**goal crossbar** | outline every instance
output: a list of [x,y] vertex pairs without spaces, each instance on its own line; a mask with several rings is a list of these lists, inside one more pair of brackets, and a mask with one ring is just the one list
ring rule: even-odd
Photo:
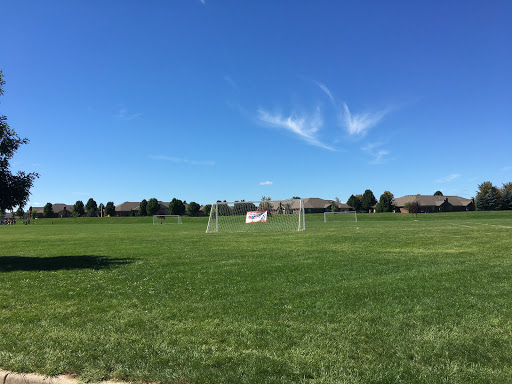
[[153,218],[153,223],[154,225],[159,224],[172,224],[176,223],[178,224],[182,224],[182,219],[180,215],[154,215]]
[[328,215],[335,214],[333,215],[340,214],[353,214],[355,219],[355,222],[357,222],[357,212],[355,211],[349,211],[327,212],[328,211],[324,212],[324,222],[327,222],[327,219]]

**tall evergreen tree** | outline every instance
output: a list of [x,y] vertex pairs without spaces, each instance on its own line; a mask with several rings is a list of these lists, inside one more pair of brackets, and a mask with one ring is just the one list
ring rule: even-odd
[[502,200],[501,205],[501,209],[506,210],[511,210],[512,208],[512,182],[504,183],[500,191],[501,196]]
[[111,200],[109,203],[108,201],[105,207],[105,215],[108,216],[115,216],[116,213],[114,204]]
[[491,188],[487,194],[484,199],[487,210],[498,210],[500,207],[500,203],[498,197],[496,196],[495,189]]
[[85,209],[86,207],[87,216],[90,217],[97,217],[98,215],[98,209],[96,201],[92,198],[90,198],[86,204]]
[[85,215],[85,209],[84,204],[80,199],[78,202],[77,200],[73,207],[72,215],[75,217],[81,217]]

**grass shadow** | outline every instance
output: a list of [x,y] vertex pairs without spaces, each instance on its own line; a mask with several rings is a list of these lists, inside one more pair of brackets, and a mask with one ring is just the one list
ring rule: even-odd
[[29,271],[54,271],[61,270],[90,269],[97,270],[114,268],[135,262],[133,258],[112,258],[104,256],[79,255],[77,256],[36,257],[24,256],[0,256],[0,272]]

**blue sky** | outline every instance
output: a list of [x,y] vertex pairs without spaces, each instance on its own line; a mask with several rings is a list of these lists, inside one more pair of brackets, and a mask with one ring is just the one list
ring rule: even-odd
[[474,196],[478,183],[489,180],[498,186],[512,180],[512,3],[508,1],[261,1],[144,1],[28,1],[6,2],[2,5],[0,65],[6,79],[5,94],[0,99],[0,111],[19,135],[31,141],[12,158],[12,168],[41,173],[33,188],[29,205],[42,206],[48,202],[74,204],[77,200],[118,203],[153,198],[169,202],[173,197],[202,204],[220,200],[259,200],[263,195],[278,199],[296,196],[347,200],[349,196],[371,188],[377,198],[387,189],[397,197],[407,194],[432,194],[439,189],[446,195]]

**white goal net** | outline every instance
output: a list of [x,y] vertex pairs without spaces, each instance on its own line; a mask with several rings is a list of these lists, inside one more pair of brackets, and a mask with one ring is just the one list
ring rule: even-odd
[[266,232],[289,231],[301,231],[305,230],[304,205],[302,199],[290,199],[288,200],[279,200],[273,201],[269,200],[255,201],[227,202],[218,202],[212,205],[206,233],[218,232]]
[[324,212],[324,222],[357,222],[357,215],[356,211],[342,211],[338,212]]
[[154,215],[153,218],[153,223],[154,225],[159,224],[182,224],[182,219],[180,215]]

